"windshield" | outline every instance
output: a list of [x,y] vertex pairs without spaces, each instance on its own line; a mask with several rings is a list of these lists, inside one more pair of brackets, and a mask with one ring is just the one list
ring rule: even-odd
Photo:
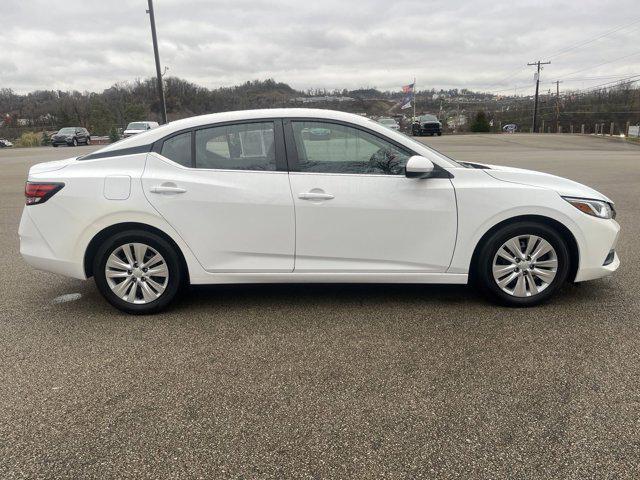
[[147,128],[147,124],[143,122],[132,122],[127,126],[127,130],[146,130]]
[[62,134],[74,134],[76,129],[74,128],[76,127],[67,127],[63,128],[57,133]]
[[420,117],[420,120],[424,122],[425,121],[433,121],[437,122],[438,120],[436,116],[428,114],[427,114]]
[[460,166],[467,168],[471,168],[467,165],[465,165],[446,155],[440,152],[434,148],[430,145],[425,144],[416,140],[412,137],[405,133],[400,131],[395,131],[395,133],[402,135],[412,143],[420,147],[426,148],[432,152],[437,156],[440,157],[447,162],[451,163],[455,165]]

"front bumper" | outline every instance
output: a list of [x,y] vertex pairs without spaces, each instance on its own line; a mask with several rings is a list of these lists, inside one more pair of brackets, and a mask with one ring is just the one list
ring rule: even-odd
[[620,230],[619,224],[614,220],[605,220],[589,217],[582,219],[582,227],[585,234],[585,244],[581,246],[580,251],[579,267],[574,281],[578,282],[596,279],[612,275],[618,268],[620,264],[620,260],[615,249],[618,241]]

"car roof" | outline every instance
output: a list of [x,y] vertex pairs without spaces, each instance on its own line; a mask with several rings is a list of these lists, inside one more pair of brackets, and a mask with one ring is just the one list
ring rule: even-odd
[[[276,108],[272,109],[262,109],[222,112],[180,119],[114,143],[102,148],[97,152],[104,152],[112,150],[127,148],[150,144],[174,132],[195,127],[227,122],[249,120],[255,120],[275,118],[316,118],[330,120],[343,121],[376,130],[380,127],[378,123],[365,117],[350,113],[332,110],[322,109],[290,108]],[[379,132],[386,134],[386,129]]]

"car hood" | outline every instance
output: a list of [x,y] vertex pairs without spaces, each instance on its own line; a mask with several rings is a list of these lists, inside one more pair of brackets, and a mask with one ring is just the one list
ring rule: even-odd
[[601,193],[589,187],[574,181],[561,177],[541,172],[517,168],[487,164],[482,164],[473,162],[464,162],[465,164],[475,168],[483,169],[487,174],[497,179],[502,181],[527,185],[544,188],[556,191],[563,196],[567,196],[592,199],[601,200],[613,203],[610,199]]

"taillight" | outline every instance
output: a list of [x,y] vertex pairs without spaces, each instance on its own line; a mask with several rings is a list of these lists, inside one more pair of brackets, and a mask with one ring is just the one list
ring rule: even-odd
[[64,187],[64,183],[32,182],[27,182],[25,185],[25,201],[26,205],[34,205],[43,203]]

